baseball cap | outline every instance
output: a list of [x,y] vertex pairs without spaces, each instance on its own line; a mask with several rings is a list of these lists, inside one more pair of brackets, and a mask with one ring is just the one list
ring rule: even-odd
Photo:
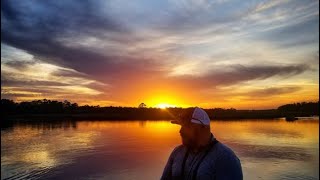
[[176,120],[171,121],[171,123],[176,124],[182,125],[190,123],[200,124],[201,125],[210,126],[210,119],[208,115],[202,108],[196,107],[192,109],[191,110],[193,111],[188,110],[183,114],[179,116]]

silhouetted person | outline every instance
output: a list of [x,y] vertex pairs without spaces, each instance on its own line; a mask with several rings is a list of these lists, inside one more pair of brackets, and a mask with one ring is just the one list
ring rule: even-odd
[[210,131],[210,120],[206,112],[200,108],[194,108],[189,111],[179,118],[179,120],[171,121],[173,123],[181,125],[180,134],[182,138],[182,145],[177,146],[172,152],[164,169],[161,180],[238,180],[242,180],[243,178],[242,170],[240,161],[233,151],[230,148],[218,141]]

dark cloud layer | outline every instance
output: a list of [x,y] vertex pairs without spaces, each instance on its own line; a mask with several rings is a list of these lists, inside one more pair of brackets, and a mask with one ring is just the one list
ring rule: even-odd
[[259,90],[252,91],[248,93],[251,96],[257,96],[268,97],[278,95],[291,93],[296,92],[302,89],[303,88],[299,87],[293,86],[295,87],[275,87],[267,88]]
[[225,86],[238,84],[242,82],[247,82],[253,80],[261,80],[269,78],[276,76],[284,77],[288,77],[296,75],[311,69],[308,65],[298,64],[300,65],[278,66],[249,66],[237,65],[225,67],[223,66],[216,70],[204,76],[199,76],[201,77],[187,75],[178,77],[176,77],[177,82],[184,82],[188,88],[207,88],[219,86]]
[[128,33],[124,26],[116,22],[111,18],[99,14],[96,5],[91,1],[30,1],[31,5],[26,8],[20,8],[16,4],[20,3],[5,0],[1,2],[2,21],[1,36],[1,41],[7,44],[26,51],[35,56],[40,56],[49,61],[55,60],[50,63],[61,63],[85,72],[87,67],[89,73],[96,70],[90,68],[108,67],[108,60],[115,58],[113,57],[106,57],[96,53],[91,52],[89,49],[68,47],[57,39],[66,36],[70,37],[74,36],[76,37],[80,35],[95,36],[99,37],[102,33],[111,32],[122,32]]
[[[25,8],[19,7],[17,2],[5,0],[1,2],[2,21],[1,38],[3,43],[25,50],[31,54],[43,57],[41,58],[55,64],[59,63],[81,72],[94,75],[105,74],[104,72],[111,74],[124,70],[131,70],[142,71],[147,68],[140,68],[141,64],[147,66],[150,71],[158,69],[149,64],[143,64],[149,61],[154,61],[154,59],[145,59],[141,62],[142,57],[115,56],[98,53],[86,48],[66,46],[64,42],[58,41],[59,38],[66,36],[71,37],[79,34],[101,38],[109,32],[117,32],[124,36],[130,37],[130,30],[123,24],[117,21],[116,17],[109,16],[102,14],[98,4],[91,1],[29,1],[30,4],[24,3]],[[248,68],[240,66],[233,68],[232,73],[215,73],[208,79],[213,79],[218,84],[223,84],[236,83],[237,81],[263,78],[275,75],[286,75],[287,71],[290,74],[297,74],[307,69],[306,67],[264,67],[254,67]],[[224,21],[228,16],[222,13],[220,18],[224,17]],[[107,5],[104,11],[108,12]],[[154,63],[159,67],[160,63]],[[195,25],[191,21],[190,25]],[[227,7],[231,6],[226,4]]]

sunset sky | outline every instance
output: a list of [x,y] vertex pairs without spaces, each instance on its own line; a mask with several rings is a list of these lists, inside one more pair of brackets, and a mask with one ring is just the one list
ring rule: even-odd
[[243,109],[256,109],[275,108],[284,104],[303,101],[319,101],[319,0],[274,0],[269,1],[193,0],[142,0],[138,1],[122,0],[93,0],[89,1],[67,0],[1,0],[1,97],[18,101],[28,101],[36,99],[68,100],[82,105],[86,104],[105,106],[137,106],[143,101],[148,107],[169,106],[199,106],[205,108],[217,107]]

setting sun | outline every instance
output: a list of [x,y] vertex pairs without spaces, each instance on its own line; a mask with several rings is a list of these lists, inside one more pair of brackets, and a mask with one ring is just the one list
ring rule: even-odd
[[169,107],[176,107],[173,105],[168,104],[164,103],[160,103],[162,104],[158,104],[156,107],[163,109],[165,109]]

